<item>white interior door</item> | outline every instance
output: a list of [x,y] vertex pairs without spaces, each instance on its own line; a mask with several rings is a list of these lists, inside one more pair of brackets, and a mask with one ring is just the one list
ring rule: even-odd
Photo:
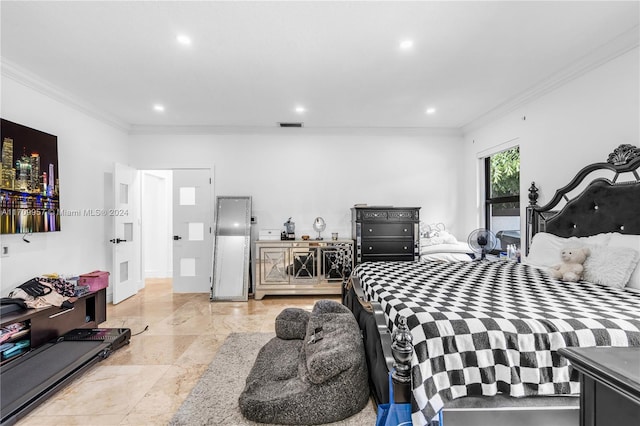
[[116,163],[114,169],[114,198],[113,209],[104,213],[113,217],[113,238],[109,240],[112,244],[112,291],[113,303],[116,304],[135,294],[141,286],[141,276],[139,255],[141,246],[140,241],[140,231],[137,216],[139,202],[138,177],[137,170],[122,164]]
[[212,254],[212,245],[211,171],[207,169],[173,169],[173,291],[181,293],[209,293],[211,288]]

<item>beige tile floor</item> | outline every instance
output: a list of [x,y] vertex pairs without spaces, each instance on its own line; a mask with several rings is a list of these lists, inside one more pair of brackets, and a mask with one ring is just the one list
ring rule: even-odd
[[135,296],[117,305],[108,305],[106,322],[100,327],[128,327],[134,335],[129,345],[118,350],[58,392],[19,422],[17,426],[40,425],[158,425],[167,424],[211,361],[228,334],[232,332],[274,332],[274,319],[283,308],[292,306],[310,309],[318,298],[334,298],[339,301],[339,296],[308,297],[304,296],[266,297],[260,301],[251,299],[247,302],[209,302],[209,294],[172,294],[170,280],[147,280],[145,288]]

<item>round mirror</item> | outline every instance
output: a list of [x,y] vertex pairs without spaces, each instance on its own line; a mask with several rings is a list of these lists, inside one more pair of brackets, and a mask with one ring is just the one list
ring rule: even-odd
[[313,225],[313,229],[317,232],[318,232],[318,236],[315,240],[322,240],[321,233],[323,231],[326,229],[326,224],[323,218],[321,217],[317,217],[314,221]]

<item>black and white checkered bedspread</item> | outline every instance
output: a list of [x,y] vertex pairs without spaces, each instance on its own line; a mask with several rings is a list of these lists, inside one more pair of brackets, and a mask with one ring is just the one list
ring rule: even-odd
[[468,395],[494,395],[498,392],[516,397],[522,396],[579,393],[578,373],[556,352],[559,348],[570,346],[640,346],[640,294],[589,283],[566,283],[552,279],[545,271],[509,261],[448,263],[432,262],[379,262],[359,264],[354,272],[370,300],[378,301],[385,310],[391,331],[399,315],[405,316],[412,334],[415,351],[412,364],[414,406],[413,424],[426,424],[449,400]]

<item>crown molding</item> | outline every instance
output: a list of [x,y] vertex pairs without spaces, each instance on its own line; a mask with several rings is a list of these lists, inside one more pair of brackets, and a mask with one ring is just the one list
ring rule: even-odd
[[2,77],[11,79],[42,94],[79,111],[84,114],[89,116],[117,129],[129,133],[131,125],[116,117],[107,113],[75,96],[27,70],[4,58],[0,57]]
[[461,129],[464,135],[471,132],[501,117],[523,105],[531,102],[608,62],[640,46],[640,27],[637,25],[610,41],[605,43],[558,72],[553,74],[520,93],[514,96],[465,125]]
[[460,128],[432,127],[317,127],[285,128],[265,126],[225,126],[203,125],[132,125],[129,134],[134,135],[279,135],[283,136],[302,135],[358,135],[375,136],[446,137],[462,138],[463,134]]

